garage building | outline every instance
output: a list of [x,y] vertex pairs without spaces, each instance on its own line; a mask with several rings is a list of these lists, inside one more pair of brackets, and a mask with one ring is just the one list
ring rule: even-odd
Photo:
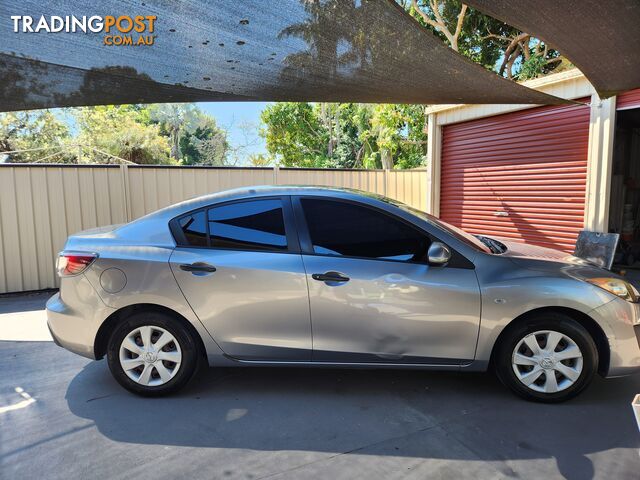
[[442,105],[429,108],[429,194],[427,210],[443,219],[472,233],[492,235],[572,252],[580,230],[620,232],[631,255],[636,232],[640,223],[640,88],[602,101],[585,77],[575,69],[523,83],[528,87],[579,102],[575,105],[533,107],[526,105]]

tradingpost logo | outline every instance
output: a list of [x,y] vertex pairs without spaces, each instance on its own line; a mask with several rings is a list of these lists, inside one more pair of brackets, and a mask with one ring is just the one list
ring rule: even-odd
[[154,30],[157,17],[153,15],[142,15],[130,16],[126,15],[116,16],[109,15],[105,16],[77,16],[73,15],[61,16],[48,16],[43,15],[39,17],[14,15],[10,17],[13,22],[13,32],[18,33],[104,33],[103,44],[107,46],[152,46],[155,40]]

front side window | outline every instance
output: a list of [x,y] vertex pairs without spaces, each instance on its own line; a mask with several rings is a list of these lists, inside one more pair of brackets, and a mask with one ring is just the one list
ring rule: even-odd
[[208,222],[211,248],[228,248],[248,250],[273,251],[283,251],[287,249],[287,243],[282,204],[279,199],[267,199],[261,200],[240,202],[209,208],[208,213]]
[[369,258],[373,259],[418,262],[426,261],[427,251],[431,241],[426,234],[397,219],[376,210],[350,203],[318,199],[301,199],[302,205],[314,252],[318,254]]

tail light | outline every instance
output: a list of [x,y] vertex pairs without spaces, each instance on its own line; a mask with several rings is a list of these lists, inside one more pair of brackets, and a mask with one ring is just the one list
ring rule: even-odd
[[68,252],[64,251],[59,254],[56,265],[58,274],[61,277],[72,276],[77,275],[83,272],[96,260],[98,256],[96,253],[80,252]]

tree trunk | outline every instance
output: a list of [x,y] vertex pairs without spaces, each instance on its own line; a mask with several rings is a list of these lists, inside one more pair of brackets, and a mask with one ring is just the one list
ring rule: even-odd
[[387,149],[382,149],[380,150],[381,154],[381,161],[383,169],[387,169],[389,170],[393,169],[393,158],[391,154],[391,151]]
[[172,130],[171,137],[171,150],[170,155],[177,160],[180,159],[179,136],[179,129],[175,128]]

